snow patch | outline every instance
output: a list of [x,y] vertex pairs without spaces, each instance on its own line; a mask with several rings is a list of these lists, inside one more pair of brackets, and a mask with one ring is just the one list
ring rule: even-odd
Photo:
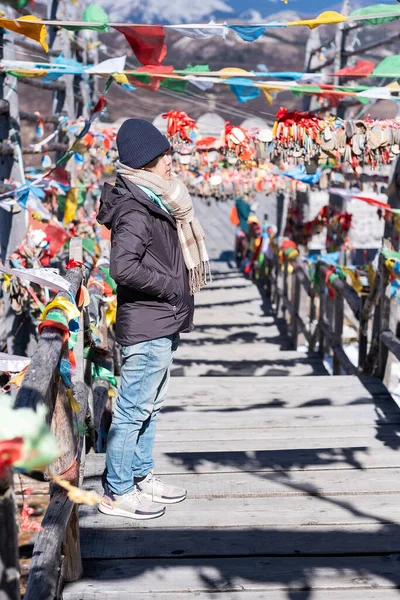
[[172,24],[197,22],[210,17],[214,12],[229,13],[233,13],[233,9],[228,4],[222,0],[192,0],[189,2],[185,0],[148,0],[144,2],[141,0],[132,0],[128,2],[119,2],[115,0],[99,0],[98,2],[108,13],[111,21],[117,22],[128,21],[149,23],[150,22],[167,22]]

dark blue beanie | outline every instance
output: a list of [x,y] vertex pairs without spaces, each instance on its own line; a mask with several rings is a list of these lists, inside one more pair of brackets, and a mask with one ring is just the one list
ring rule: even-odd
[[116,139],[120,162],[134,169],[139,169],[151,162],[164,153],[170,150],[170,145],[166,137],[153,125],[144,119],[130,118],[124,122],[120,128]]

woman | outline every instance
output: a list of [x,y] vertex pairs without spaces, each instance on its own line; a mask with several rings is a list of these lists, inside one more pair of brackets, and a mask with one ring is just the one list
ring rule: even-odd
[[115,186],[104,184],[98,221],[111,230],[110,272],[117,284],[118,307],[116,329],[117,341],[122,347],[121,382],[107,444],[105,483],[105,494],[98,510],[106,514],[141,519],[160,517],[165,511],[163,505],[184,501],[186,490],[162,482],[153,476],[154,463],[152,455],[157,415],[161,408],[167,391],[172,361],[178,346],[180,333],[192,331],[194,309],[193,294],[205,285],[209,271],[209,266],[203,231],[194,214],[191,198],[184,184],[171,176],[170,145],[166,137],[147,121],[140,119],[128,119],[121,127],[117,136],[119,159]]

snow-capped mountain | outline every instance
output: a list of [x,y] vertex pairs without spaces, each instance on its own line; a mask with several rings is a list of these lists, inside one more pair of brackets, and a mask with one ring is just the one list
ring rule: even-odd
[[[220,20],[238,18],[252,22],[261,22],[271,15],[278,12],[283,14],[293,12],[305,15],[316,15],[325,10],[341,10],[342,0],[329,0],[323,3],[319,0],[289,0],[287,5],[280,0],[133,0],[97,0],[108,13],[112,21],[124,21],[168,23],[174,23],[205,22],[213,18]],[[372,0],[350,0],[352,10],[364,5],[370,5]],[[392,3],[392,0],[380,0],[384,3]]]
[[101,4],[108,13],[111,21],[124,21],[131,20],[147,22],[179,23],[190,22],[201,22],[208,19],[211,15],[220,14],[226,17],[234,15],[234,10],[228,3],[223,0],[145,0],[132,0],[128,2],[124,0],[100,0],[99,4]]

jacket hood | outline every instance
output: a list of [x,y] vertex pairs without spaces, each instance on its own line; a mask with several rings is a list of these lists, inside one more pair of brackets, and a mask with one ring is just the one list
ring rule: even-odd
[[124,178],[118,176],[115,185],[107,183],[104,184],[100,200],[100,208],[97,216],[97,220],[100,224],[105,226],[111,230],[114,221],[118,214],[123,210],[128,210],[127,203],[137,202],[145,207],[151,212],[160,214],[171,222],[176,227],[175,220],[168,214],[160,208],[138,187]]
[[108,183],[104,183],[100,201],[100,208],[97,216],[97,220],[101,225],[105,225],[109,229],[111,229],[117,211],[120,207],[122,202],[124,202],[124,197],[127,193],[119,188]]

